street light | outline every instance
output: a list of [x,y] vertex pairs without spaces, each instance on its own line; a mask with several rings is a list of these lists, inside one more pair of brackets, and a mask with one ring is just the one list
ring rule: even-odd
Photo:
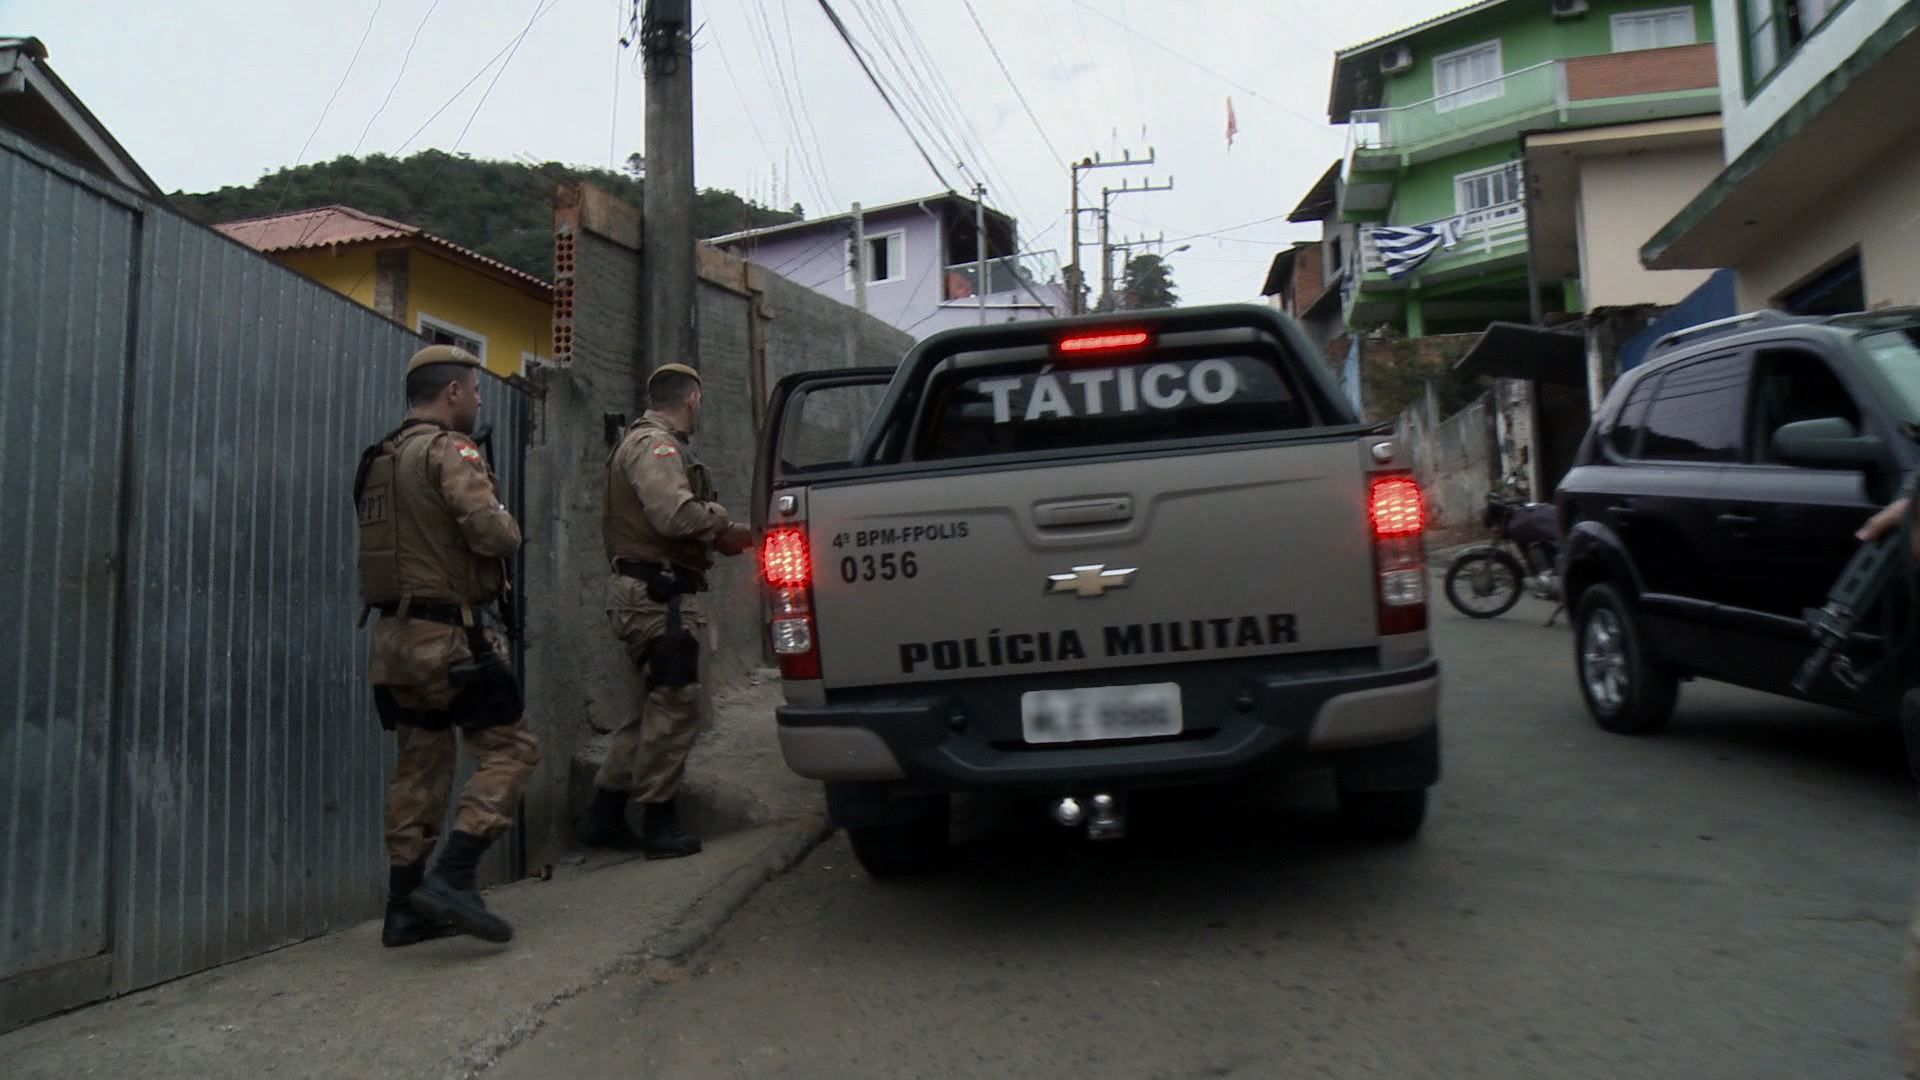
[[1183,244],[1166,253],[1166,254],[1171,255],[1190,250],[1191,246],[1190,244]]

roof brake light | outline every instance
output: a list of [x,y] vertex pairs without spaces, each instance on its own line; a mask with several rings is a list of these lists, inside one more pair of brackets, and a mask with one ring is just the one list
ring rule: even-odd
[[1151,335],[1145,331],[1123,331],[1074,336],[1062,339],[1058,344],[1058,351],[1063,354],[1079,354],[1125,350],[1143,347],[1150,343]]

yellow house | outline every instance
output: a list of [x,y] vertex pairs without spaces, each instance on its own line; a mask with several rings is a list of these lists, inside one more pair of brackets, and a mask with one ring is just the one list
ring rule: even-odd
[[343,206],[335,206],[218,224],[218,231],[423,335],[429,342],[456,344],[478,355],[491,372],[508,378],[546,361],[551,338],[552,286],[547,282],[415,227]]

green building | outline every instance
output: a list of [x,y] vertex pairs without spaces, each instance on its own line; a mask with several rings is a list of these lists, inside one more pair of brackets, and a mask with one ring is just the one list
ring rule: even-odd
[[[1620,128],[1719,112],[1720,86],[1714,51],[1713,4],[1705,0],[1487,0],[1336,53],[1329,105],[1329,119],[1350,131],[1336,221],[1354,227],[1354,265],[1344,268],[1343,303],[1346,324],[1358,330],[1390,325],[1410,337],[1480,331],[1493,321],[1538,323],[1552,314],[1586,309],[1579,255],[1569,241],[1565,266],[1543,267],[1539,239],[1530,235],[1530,207],[1541,204],[1528,170],[1528,141],[1559,130]],[[1587,230],[1577,221],[1555,224],[1561,232]],[[1433,250],[1409,266],[1408,248]],[[1659,200],[1691,197],[1688,190]]]

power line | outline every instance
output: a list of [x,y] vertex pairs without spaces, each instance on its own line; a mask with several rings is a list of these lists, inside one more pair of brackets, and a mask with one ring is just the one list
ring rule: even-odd
[[789,0],[780,0],[789,58],[794,70],[794,84],[802,117],[812,138],[812,148],[817,160],[822,180],[834,205],[838,206],[838,200],[833,190],[820,149],[821,141],[813,121],[805,95],[802,69],[798,61],[793,39]]
[[373,125],[391,101],[398,86],[402,80],[424,29],[439,5],[440,0],[433,0],[417,26],[404,55],[400,66],[382,101],[367,122],[359,138],[354,145],[352,154],[357,155]]
[[971,0],[963,0],[964,6],[989,51],[1032,124],[1049,150],[1061,165],[1065,167],[1065,156],[1059,152],[1002,58],[974,8]]
[[[396,157],[403,153],[437,118],[449,108],[475,83],[481,78],[504,56],[517,47],[518,42],[524,38],[527,31],[523,30],[498,51],[464,84],[437,109],[395,152]],[[535,23],[553,8],[560,0],[547,0],[544,6],[539,8],[534,18]]]
[[838,201],[830,198],[828,187],[824,180],[824,168],[817,169],[801,121],[794,108],[795,95],[788,84],[785,66],[781,60],[778,42],[764,0],[752,0],[753,12],[758,18],[763,33],[751,35],[756,54],[764,66],[773,72],[777,110],[787,135],[789,147],[798,147],[801,173],[817,203],[832,205]]
[[366,25],[345,69],[323,108],[320,116],[288,171],[288,176],[271,214],[278,214],[294,180],[294,170],[297,170],[350,75],[369,37],[384,0],[376,0]]
[[832,6],[830,0],[816,0],[849,51],[854,57],[868,79],[908,136],[925,163],[946,190],[953,190],[953,185],[940,170],[912,130],[899,109],[861,53],[842,19]]
[[755,139],[769,163],[773,163],[775,159],[754,118],[748,101],[744,94],[723,44],[709,23],[709,32],[723,63],[726,73],[739,101]]
[[536,0],[533,13],[519,35],[513,42],[505,59],[476,104],[466,123],[462,128],[453,145],[453,150],[457,151],[492,91],[511,64],[512,60],[535,24],[544,12],[541,0]]

